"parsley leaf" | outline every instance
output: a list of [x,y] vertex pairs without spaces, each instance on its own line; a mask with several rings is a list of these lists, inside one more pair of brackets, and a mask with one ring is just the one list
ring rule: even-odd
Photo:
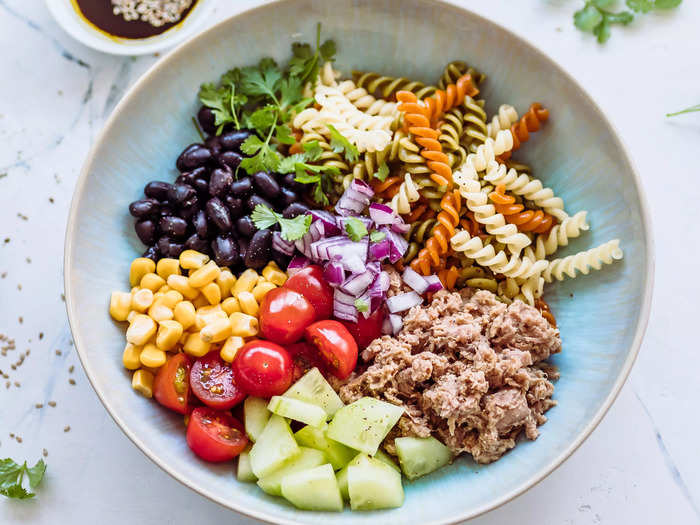
[[281,236],[284,240],[291,241],[297,240],[307,233],[312,222],[312,218],[311,214],[301,215],[291,219],[287,219],[264,205],[258,204],[251,214],[251,218],[258,229],[264,229],[269,228],[275,224],[279,224],[281,229]]
[[46,468],[44,461],[40,459],[32,468],[28,467],[26,461],[21,465],[9,458],[0,460],[0,494],[10,498],[22,499],[33,498],[35,494],[26,490],[23,486],[23,480],[26,472],[29,480],[30,489],[37,487],[43,478]]
[[368,231],[364,223],[359,219],[355,217],[347,217],[344,221],[344,228],[347,233],[349,237],[352,241],[357,242],[363,238],[368,235]]
[[379,170],[372,175],[376,178],[383,183],[386,179],[389,173],[389,168],[386,162],[382,162],[378,169]]
[[359,298],[355,300],[354,304],[359,313],[367,312],[369,310],[369,306],[367,302],[364,300]]
[[359,153],[356,147],[349,142],[333,125],[327,123],[327,128],[329,129],[331,137],[330,145],[333,151],[337,153],[340,153],[344,151],[345,158],[350,162],[356,162],[359,157]]
[[370,233],[370,241],[373,242],[379,242],[385,239],[386,237],[386,233],[384,232],[379,231],[375,230]]

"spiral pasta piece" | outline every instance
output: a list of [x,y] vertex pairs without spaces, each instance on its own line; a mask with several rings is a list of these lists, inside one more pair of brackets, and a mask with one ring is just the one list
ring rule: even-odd
[[478,86],[480,84],[486,79],[486,75],[483,74],[471,67],[465,61],[452,61],[446,65],[438,83],[438,89],[445,89],[447,85],[454,83],[461,77],[466,74],[469,74],[472,78],[473,82]]
[[390,205],[395,212],[399,214],[407,214],[411,212],[411,204],[419,199],[420,195],[417,187],[409,173],[406,173],[403,181],[398,188],[398,190],[391,200]]
[[387,100],[392,100],[397,92],[401,90],[413,92],[419,98],[423,98],[433,94],[436,88],[433,86],[427,86],[421,82],[411,80],[401,77],[394,77],[384,76],[374,72],[369,72],[353,71],[352,75],[355,82],[358,87],[366,89],[368,93],[380,98]]
[[600,270],[604,264],[612,264],[615,260],[619,260],[623,258],[623,252],[619,246],[619,239],[614,239],[594,248],[572,255],[562,258],[558,258],[548,262],[548,266],[544,271],[542,275],[545,281],[550,283],[556,280],[560,281],[567,277],[575,278],[578,272],[587,276],[591,269]]
[[525,209],[524,205],[516,202],[515,197],[506,194],[505,185],[499,184],[495,190],[489,194],[489,198],[494,204],[496,211],[504,216],[505,220],[511,224],[515,224],[520,232],[547,233],[551,229],[555,222],[554,218],[550,215],[545,213],[541,210],[531,210]]
[[488,137],[495,138],[497,133],[502,130],[508,130],[518,119],[518,114],[516,110],[513,106],[506,104],[502,104],[499,108],[497,113],[487,125],[487,133]]
[[443,269],[438,272],[438,276],[440,280],[444,287],[448,290],[453,290],[456,284],[459,277],[459,271],[456,266],[451,266],[448,268]]
[[534,257],[538,259],[542,259],[549,255],[555,253],[558,248],[562,246],[567,246],[570,238],[576,238],[580,236],[581,231],[586,231],[590,228],[586,221],[587,211],[581,211],[570,217],[566,217],[558,224],[554,225],[548,233],[537,235],[534,244]]
[[403,257],[402,262],[406,264],[410,263],[418,254],[422,246],[425,242],[432,234],[433,229],[437,223],[436,218],[429,218],[427,219],[410,223],[410,229],[405,238],[409,241],[408,247]]
[[454,235],[460,219],[461,199],[458,191],[455,190],[444,194],[441,203],[442,210],[437,215],[437,224],[433,229],[431,237],[426,241],[425,246],[411,263],[411,267],[416,271],[425,275],[429,275],[432,268],[440,265],[442,256],[446,254],[450,248],[450,238]]
[[520,119],[512,125],[510,129],[513,139],[513,146],[511,150],[506,152],[502,155],[502,159],[507,159],[511,156],[512,152],[520,148],[521,144],[529,140],[529,133],[538,131],[542,123],[548,119],[549,115],[549,111],[543,107],[540,103],[533,103],[528,110]]

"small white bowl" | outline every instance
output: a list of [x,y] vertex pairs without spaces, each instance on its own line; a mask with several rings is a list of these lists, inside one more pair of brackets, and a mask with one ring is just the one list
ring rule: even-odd
[[216,0],[198,0],[193,8],[183,21],[159,35],[138,39],[131,39],[109,36],[97,30],[78,13],[73,0],[46,0],[46,4],[50,12],[58,24],[70,35],[84,45],[105,53],[120,55],[140,55],[154,53],[173,46],[181,42],[193,34],[200,28],[215,6]]

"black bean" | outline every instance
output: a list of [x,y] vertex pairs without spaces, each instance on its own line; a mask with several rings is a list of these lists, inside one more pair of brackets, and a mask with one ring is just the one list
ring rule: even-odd
[[237,243],[240,256],[241,260],[245,260],[246,255],[249,243],[249,239],[241,237],[239,237]]
[[204,143],[206,147],[210,150],[212,156],[216,157],[222,150],[220,142],[217,136],[211,136],[206,139]]
[[184,245],[176,242],[166,236],[163,236],[158,240],[157,245],[159,253],[162,257],[168,257],[177,258],[184,249]]
[[247,267],[255,269],[260,269],[266,265],[270,258],[272,235],[271,230],[264,229],[256,232],[250,240],[244,261]]
[[221,200],[217,198],[213,198],[206,202],[206,210],[208,218],[212,220],[221,232],[229,232],[232,226],[231,221],[230,212]]
[[209,183],[206,179],[202,178],[198,178],[194,180],[193,185],[198,194],[205,198],[209,197]]
[[157,261],[158,257],[158,250],[156,246],[149,246],[146,250],[142,255],[142,257],[149,258],[155,261]]
[[299,202],[296,202],[289,205],[282,213],[284,218],[291,218],[308,213],[310,211],[309,207]]
[[215,116],[212,110],[206,106],[202,106],[198,112],[197,117],[200,126],[202,130],[206,133],[210,135],[214,134],[216,131]]
[[227,195],[224,200],[230,212],[231,219],[236,219],[245,213],[244,203],[242,199],[235,197],[231,195]]
[[223,151],[217,155],[217,160],[219,164],[223,167],[227,167],[234,170],[238,167],[243,159],[243,156],[236,152],[232,151]]
[[194,204],[184,208],[182,208],[178,211],[177,215],[182,218],[188,221],[190,221],[201,208],[196,198]]
[[191,144],[183,150],[176,162],[176,166],[179,171],[184,172],[206,164],[212,157],[210,150],[201,144]]
[[207,253],[209,248],[209,241],[205,239],[201,238],[196,234],[194,234],[188,238],[184,244],[185,249],[190,249],[198,251],[203,253]]
[[142,218],[157,213],[159,210],[159,203],[156,199],[148,198],[132,202],[129,206],[129,211],[131,215],[137,218]]
[[159,213],[161,217],[164,216],[168,216],[176,214],[176,209],[174,205],[169,203],[164,203],[166,204],[161,204],[159,208]]
[[283,186],[280,190],[280,194],[279,198],[282,204],[282,207],[286,207],[293,203],[298,201],[299,197],[296,192]]
[[280,187],[276,180],[268,172],[259,172],[252,175],[252,179],[255,186],[258,191],[268,198],[273,199],[280,193]]
[[170,202],[178,206],[185,207],[192,205],[196,200],[196,191],[191,186],[184,184],[174,184],[168,192],[168,198]]
[[185,177],[186,183],[192,185],[193,181],[199,178],[208,179],[209,175],[209,171],[207,167],[201,166],[183,174],[180,176]]
[[180,217],[170,216],[160,218],[159,227],[162,233],[171,237],[181,237],[186,234],[188,225],[187,221]]
[[240,236],[247,238],[252,237],[257,230],[255,225],[250,216],[244,216],[237,219],[236,224],[236,229]]
[[295,177],[296,177],[295,173],[289,173],[284,176],[283,180],[283,184],[290,189],[297,191],[302,191],[305,189],[306,185],[302,183],[295,181]]
[[205,211],[201,209],[197,211],[192,220],[196,233],[201,239],[206,239],[208,234],[208,223]]
[[262,197],[258,195],[252,195],[247,202],[249,212],[253,211],[257,205],[262,205],[274,210],[274,206],[268,201]]
[[271,255],[272,260],[285,272],[287,268],[291,259],[291,257],[278,251],[273,249]]
[[251,134],[251,132],[247,130],[236,130],[224,133],[219,137],[220,144],[224,150],[238,150],[240,146]]
[[151,220],[145,219],[147,220],[141,220],[136,222],[135,227],[135,231],[137,235],[143,244],[147,245],[151,245],[155,242],[156,232],[156,227],[155,223]]
[[172,184],[166,182],[158,181],[151,181],[145,186],[144,190],[144,194],[148,197],[156,199],[159,201],[163,201],[167,200],[168,196],[168,192],[172,186]]
[[238,256],[238,249],[235,240],[229,236],[223,236],[219,235],[211,242],[211,246],[215,262],[220,266],[228,266],[237,262]]
[[227,169],[216,168],[212,172],[209,182],[208,191],[211,196],[220,197],[228,192],[233,181],[233,176],[231,171]]
[[231,183],[230,191],[233,195],[244,198],[251,194],[253,190],[252,180],[248,177],[243,177]]

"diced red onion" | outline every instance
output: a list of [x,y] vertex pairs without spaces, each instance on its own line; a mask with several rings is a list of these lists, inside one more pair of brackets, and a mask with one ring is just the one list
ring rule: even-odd
[[387,306],[391,314],[405,311],[422,303],[422,297],[413,291],[396,295],[388,298],[386,302]]
[[388,238],[386,236],[384,239],[378,242],[374,242],[370,244],[369,248],[369,252],[370,258],[379,261],[389,257],[391,250],[391,245]]
[[319,260],[328,260],[332,259],[329,249],[333,246],[338,245],[346,245],[353,242],[342,236],[334,236],[332,237],[321,238],[310,245],[310,253],[312,258]]
[[354,306],[355,297],[347,294],[338,288],[334,289],[334,301],[345,305]]
[[369,214],[372,220],[378,225],[389,225],[394,224],[399,217],[395,214],[393,209],[387,205],[379,203],[372,203],[369,207]]
[[342,291],[355,297],[362,295],[367,290],[374,280],[374,274],[368,270],[363,273],[352,275],[345,280],[340,287]]
[[295,245],[298,250],[309,258],[313,258],[310,248],[311,244],[323,237],[324,227],[320,220],[312,223],[307,233],[299,240],[295,241]]
[[352,273],[361,273],[365,271],[365,264],[361,257],[354,255],[343,259],[342,258],[341,263],[346,269]]
[[358,318],[357,314],[358,314],[356,307],[354,305],[355,298],[343,293],[337,288],[334,293],[334,305],[333,303],[334,314],[335,318],[356,322]]
[[369,184],[368,184],[361,179],[355,178],[351,182],[346,192],[350,190],[370,198],[374,196],[374,191]]
[[410,267],[406,267],[402,276],[404,283],[411,287],[413,290],[419,294],[425,293],[429,285],[428,281],[414,270]]
[[392,335],[393,333],[391,322],[389,318],[389,316],[387,316],[383,321],[381,330],[382,334],[387,335]]
[[337,219],[333,214],[327,211],[314,209],[310,211],[315,223],[315,221],[320,221],[324,227],[323,235],[327,236],[331,236],[340,233],[340,229],[338,228]]
[[403,235],[407,233],[410,229],[410,225],[405,223],[402,219],[401,222],[397,222],[391,225],[391,230],[401,235]]
[[375,261],[366,264],[366,268],[376,276],[377,275],[381,272],[381,266],[379,262]]
[[386,294],[390,284],[390,279],[387,272],[381,272],[375,278],[369,289],[370,299],[370,306],[371,312],[376,311],[384,302]]
[[423,278],[428,282],[428,286],[425,292],[435,292],[444,288],[438,276],[436,275],[431,275]]
[[389,259],[392,264],[398,262],[402,258],[408,247],[408,241],[401,236],[385,227],[380,230],[386,234],[390,247]]
[[367,260],[368,240],[366,238],[358,242],[354,242],[344,237],[346,243],[334,244],[327,249],[329,259],[338,259],[345,268],[347,270],[353,273],[362,273],[365,269],[365,264]]
[[365,207],[369,205],[370,199],[374,194],[372,188],[363,181],[359,179],[353,179],[353,180],[338,201],[335,208],[337,213],[342,216],[355,215],[360,215]]
[[302,255],[295,255],[291,260],[288,266],[287,271],[290,276],[294,275],[300,271],[304,268],[310,265],[310,260],[306,257]]
[[295,251],[295,242],[283,239],[280,232],[274,231],[272,234],[272,248],[281,253],[288,255],[293,255]]
[[391,332],[394,336],[400,331],[403,325],[403,320],[401,316],[394,314],[389,314],[388,318],[391,328]]
[[324,277],[328,283],[332,286],[339,286],[345,279],[345,271],[343,265],[336,261],[332,261],[327,263],[324,269]]

